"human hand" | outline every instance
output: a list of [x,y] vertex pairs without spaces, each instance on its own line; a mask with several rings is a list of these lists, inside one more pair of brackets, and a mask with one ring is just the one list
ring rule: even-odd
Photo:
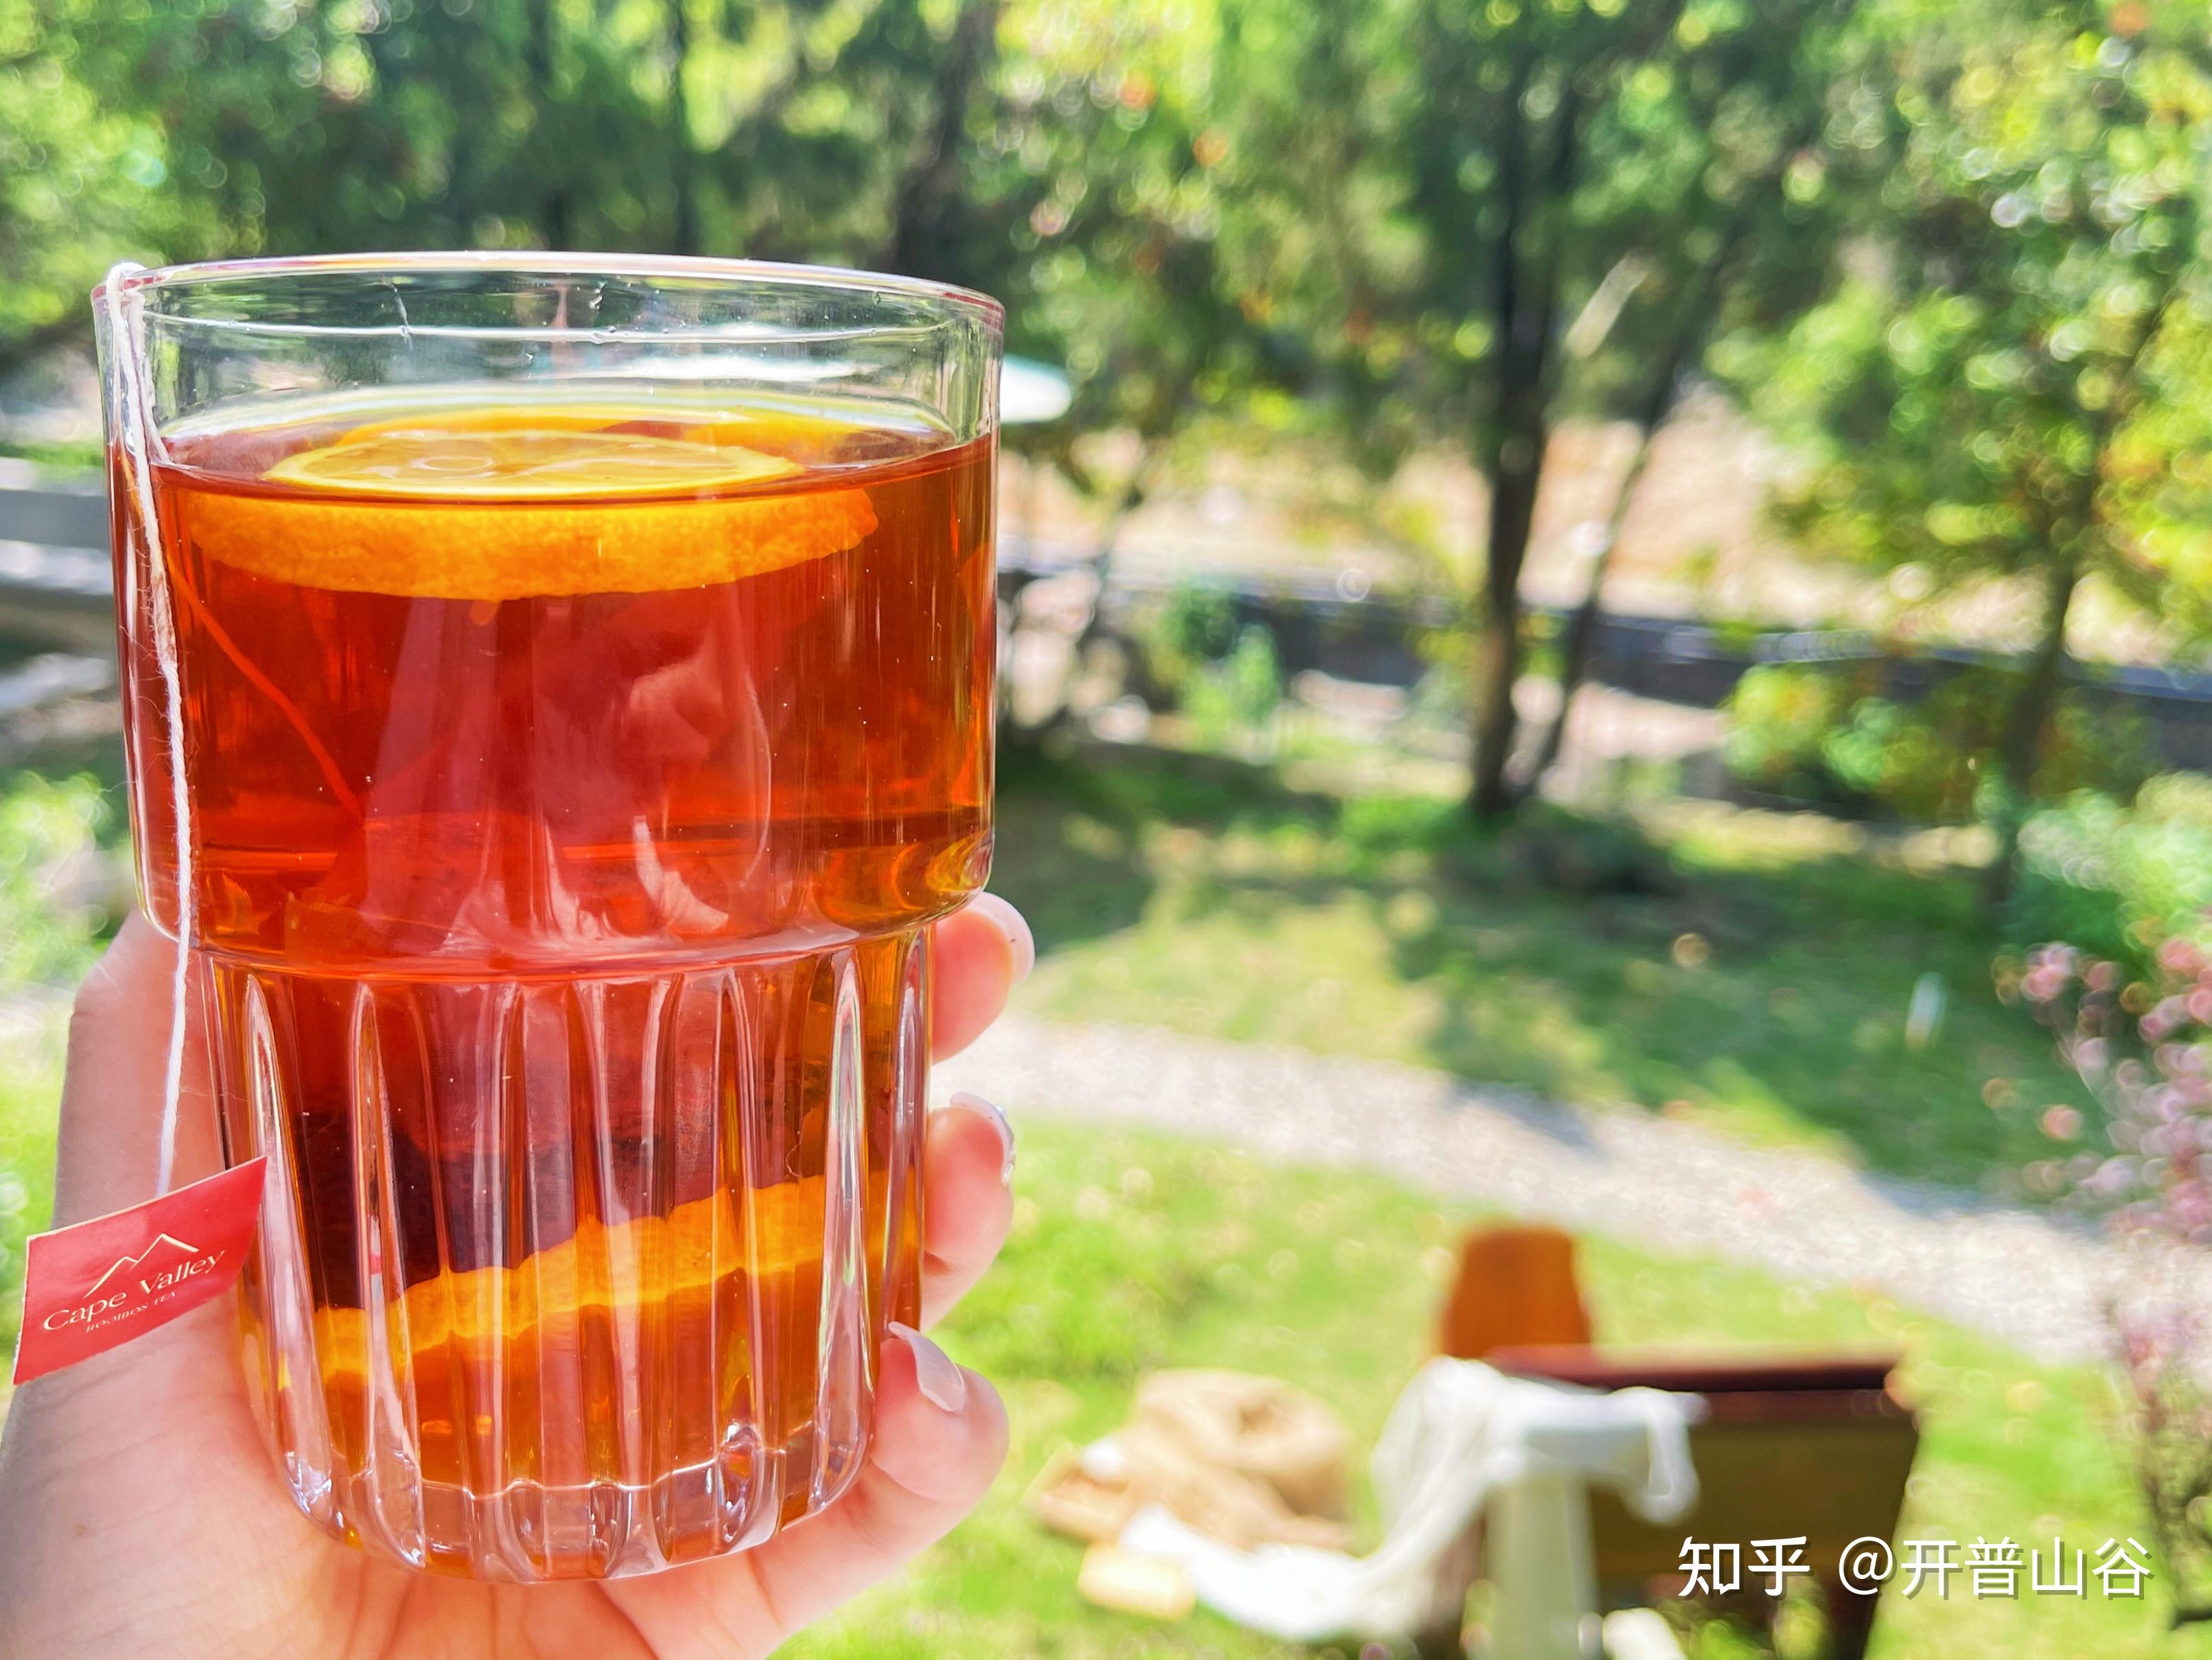
[[[27,1385],[15,1395],[0,1447],[0,1656],[234,1660],[405,1657],[409,1660],[738,1660],[757,1656],[902,1566],[950,1529],[980,1499],[1004,1460],[1006,1424],[996,1392],[917,1334],[887,1339],[879,1360],[876,1432],[868,1464],[842,1499],[754,1550],[642,1578],[518,1587],[434,1577],[390,1566],[336,1541],[300,1516],[270,1462],[239,1372],[236,1305],[229,1294],[132,1342]],[[71,1025],[56,1189],[57,1226],[141,1201],[151,1195],[175,947],[135,915],[81,990]],[[941,1316],[995,1257],[1011,1219],[1006,1130],[994,1108],[963,1096],[931,1116],[925,1152],[924,1323]],[[1034,955],[1026,924],[1005,902],[986,898],[936,925],[933,1050],[939,1057],[964,1048],[994,1019]],[[180,1146],[179,1169],[213,1169],[212,1146]],[[192,1114],[182,1134],[213,1137]]]

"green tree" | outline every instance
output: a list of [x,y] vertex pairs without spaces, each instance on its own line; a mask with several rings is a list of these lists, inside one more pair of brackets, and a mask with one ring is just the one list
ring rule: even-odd
[[[1010,21],[1013,49],[1004,71],[998,170],[977,187],[1023,210],[1009,225],[1009,285],[1017,344],[1054,356],[1068,367],[1076,399],[1069,418],[1037,438],[1036,447],[1105,509],[1099,556],[1155,483],[1173,441],[1195,415],[1231,406],[1254,372],[1260,335],[1223,252],[1238,210],[1233,129],[1215,23],[1168,4],[1030,4]],[[1129,461],[1106,472],[1079,441],[1108,429],[1133,441]]]
[[396,246],[522,246],[741,254],[925,269],[952,263],[972,111],[995,61],[997,0],[769,0],[738,7],[720,0],[363,0],[275,8],[256,0],[204,0],[195,6],[118,8],[82,0],[46,0],[44,28],[100,111],[147,138],[164,193],[203,216],[226,252],[277,253]]
[[965,0],[767,0],[738,7],[723,0],[357,0],[276,9],[255,0],[204,0],[191,8],[109,8],[88,0],[51,0],[50,34],[80,71],[85,100],[137,124],[167,195],[194,204],[227,252],[279,253],[398,246],[612,246],[854,263],[979,285],[1015,301],[1017,342],[1072,362],[1082,400],[1072,431],[1120,423],[1149,444],[1208,396],[1214,368],[1243,348],[1240,313],[1213,265],[1224,206],[1209,54],[1218,21],[1181,6]]
[[0,7],[0,374],[87,328],[84,294],[116,258],[176,246],[198,252],[208,230],[179,209],[163,135],[145,114],[109,106],[83,76],[70,13],[15,3]]
[[1621,112],[1631,150],[1655,149],[1662,164],[1638,166],[1634,153],[1598,163],[1602,187],[1591,192],[1587,233],[1624,250],[1584,301],[1562,338],[1569,404],[1586,415],[1626,420],[1635,443],[1602,526],[1582,601],[1568,617],[1560,646],[1559,709],[1535,745],[1521,790],[1532,794],[1559,757],[1576,694],[1587,672],[1602,611],[1607,573],[1660,433],[1693,386],[1735,392],[1708,368],[1715,349],[1769,337],[1791,323],[1831,285],[1836,251],[1881,165],[1881,125],[1872,114],[1854,5],[1803,6],[1778,31],[1733,27],[1707,39],[1716,49],[1640,72]]
[[1311,212],[1332,247],[1315,267],[1334,281],[1284,276],[1276,284],[1325,359],[1322,374],[1355,447],[1382,465],[1419,443],[1462,450],[1488,483],[1482,572],[1474,599],[1473,810],[1489,818],[1511,810],[1517,721],[1510,694],[1522,669],[1522,577],[1551,433],[1568,412],[1626,414],[1649,430],[1662,423],[1717,328],[1775,325],[1812,300],[1826,274],[1837,219],[1829,177],[1848,166],[1849,112],[1836,110],[1834,77],[1853,9],[1849,0],[1657,0],[1647,6],[1613,0],[1388,0],[1308,35],[1321,59],[1307,79],[1324,86],[1356,64],[1350,90],[1284,112],[1270,155],[1273,187],[1293,213]]
[[1895,161],[1854,248],[1848,283],[1796,327],[1778,361],[1748,353],[1740,369],[1766,380],[1763,407],[1800,437],[1813,466],[1781,514],[1804,544],[1884,572],[1911,566],[1935,593],[2006,581],[2030,598],[2034,641],[2021,664],[1985,774],[1984,806],[2002,839],[1989,879],[1993,898],[2008,886],[2021,823],[2069,667],[2068,626],[2085,584],[2100,583],[2187,635],[2202,635],[2212,611],[2212,575],[2203,531],[2212,502],[2212,289],[2206,281],[2205,216],[2212,76],[2199,8],[2132,1],[1957,9],[1913,0],[1883,13],[1880,44],[1894,74]]
[[[1265,327],[1266,305],[1224,251],[1267,232],[1242,215],[1251,147],[1237,140],[1237,88],[1215,61],[1235,21],[1297,12],[1288,0],[1248,0],[1233,14],[1172,0],[349,0],[274,8],[257,0],[202,0],[189,7],[118,8],[88,0],[38,0],[44,39],[70,64],[82,103],[142,143],[160,201],[203,229],[189,244],[149,231],[137,246],[149,257],[453,246],[658,249],[872,265],[983,288],[1010,302],[1012,346],[1067,364],[1077,388],[1069,419],[1016,438],[1098,502],[1104,526],[1093,553],[1102,567],[1193,417],[1234,407],[1280,338]],[[39,290],[57,331],[82,327],[82,290],[117,249],[109,236]],[[1128,447],[1083,441],[1108,428],[1133,441]]]
[[[1103,589],[1123,526],[1168,475],[1180,441],[1199,422],[1245,420],[1261,392],[1292,385],[1299,373],[1290,335],[1273,322],[1267,249],[1280,227],[1276,199],[1259,188],[1267,131],[1241,30],[1298,17],[1295,0],[1248,0],[1217,9],[1175,0],[1031,0],[1006,8],[988,124],[971,148],[968,212],[993,243],[1000,292],[1010,306],[1010,345],[1066,365],[1074,393],[1065,420],[1008,436],[1034,462],[1053,466],[1097,508],[1099,526],[1084,556]],[[1079,673],[1102,626],[1095,607],[1070,664]]]

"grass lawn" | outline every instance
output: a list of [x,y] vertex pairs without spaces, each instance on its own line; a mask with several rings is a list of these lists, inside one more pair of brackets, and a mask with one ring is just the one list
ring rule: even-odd
[[[1826,820],[1723,811],[1655,818],[1647,845],[1627,832],[1553,813],[1499,837],[1474,834],[1444,797],[1339,796],[1287,787],[1269,773],[1210,757],[1089,749],[1069,759],[1012,757],[1004,772],[994,885],[1031,915],[1043,957],[1024,1006],[1058,1019],[1106,1018],[1426,1064],[1573,1103],[1691,1114],[1748,1139],[1814,1143],[1880,1170],[1973,1185],[2048,1149],[2033,1120],[2050,1103],[2087,1099],[2023,1013],[1996,1000],[1990,973],[1994,943],[1966,871],[1839,853]],[[1947,984],[1949,1011],[1934,1042],[1917,1052],[1905,1040],[1914,982],[1930,972]]]
[[[1291,789],[1252,769],[1186,757],[1086,753],[1073,762],[1013,761],[1006,770],[997,885],[1031,912],[1045,955],[1024,1003],[1054,1018],[1103,1017],[1420,1061],[1583,1103],[1691,1112],[1743,1134],[1829,1145],[1878,1168],[1972,1182],[2026,1153],[2039,1104],[2075,1096],[2031,1025],[1988,993],[1989,942],[1964,875],[1841,854],[1802,824],[1740,814],[1674,818],[1655,832],[1661,857],[1617,832],[1559,818],[1499,839],[1465,832],[1446,801]],[[1167,1364],[1228,1364],[1297,1378],[1339,1408],[1365,1444],[1423,1351],[1443,1247],[1463,1216],[1376,1177],[1273,1169],[1205,1145],[1026,1122],[1017,1231],[1005,1262],[954,1320],[951,1346],[1006,1384],[1018,1436],[1012,1466],[983,1511],[907,1578],[793,1645],[805,1657],[1256,1656],[1271,1646],[1205,1614],[1170,1628],[1090,1609],[1073,1596],[1078,1548],[1032,1529],[1015,1498],[1048,1452],[1116,1423],[1139,1369]],[[1602,1331],[1610,1341],[1901,1342],[1928,1432],[1906,1532],[2098,1543],[2144,1528],[2092,1373],[2034,1368],[1993,1344],[1870,1299],[1785,1286],[1758,1274],[1592,1241],[1584,1263]],[[1948,1660],[2197,1656],[2212,1644],[2166,1635],[2158,1604],[1950,1599],[1887,1608],[1878,1654]],[[12,1339],[15,1252],[46,1210],[58,1025],[13,1030],[0,1056],[0,1342]],[[39,913],[36,865],[78,834],[62,804],[15,787],[0,793],[31,857],[0,841],[0,936],[25,954],[14,976],[65,983],[95,945],[89,931]],[[1929,970],[1950,984],[1953,1010],[1936,1043],[1913,1053],[1901,1035],[1911,986]],[[1700,1660],[1759,1652],[1719,1627],[1699,1635]]]
[[[974,1656],[1243,1657],[1279,1651],[1206,1612],[1171,1627],[1092,1608],[1074,1595],[1080,1547],[1036,1529],[1017,1502],[1024,1485],[1056,1445],[1103,1433],[1123,1416],[1139,1371],[1164,1365],[1227,1365],[1296,1379],[1341,1411],[1364,1450],[1424,1351],[1447,1243],[1468,1215],[1371,1176],[1272,1167],[1211,1145],[1024,1120],[1016,1233],[1000,1266],[948,1323],[948,1347],[999,1380],[1011,1408],[1016,1444],[1008,1470],[982,1511],[899,1583],[880,1590],[785,1651],[805,1660],[973,1660]],[[1907,1536],[2050,1538],[2095,1546],[2144,1526],[2104,1423],[2104,1383],[2092,1372],[2039,1368],[1976,1336],[1903,1313],[1887,1302],[1789,1287],[1754,1273],[1591,1241],[1583,1264],[1601,1334],[1613,1342],[1901,1344],[1926,1435],[1905,1529]],[[1950,1599],[1890,1597],[1877,1631],[1876,1660],[2133,1660],[2212,1653],[2212,1639],[2167,1636],[2160,1602],[1974,1601],[1954,1580]],[[1712,1627],[1698,1636],[1699,1660],[1767,1652],[1739,1630]]]
[[21,459],[62,474],[96,472],[103,462],[102,447],[97,439],[49,441],[0,441],[0,457]]

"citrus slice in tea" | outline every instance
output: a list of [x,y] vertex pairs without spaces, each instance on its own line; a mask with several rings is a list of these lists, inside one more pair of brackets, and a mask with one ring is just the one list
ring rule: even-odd
[[665,493],[720,491],[799,472],[797,464],[744,447],[719,447],[673,436],[546,426],[476,431],[398,430],[371,435],[351,434],[337,442],[295,453],[267,471],[266,479],[320,492],[413,497],[543,501],[591,499]]
[[750,450],[795,464],[821,463],[840,459],[871,431],[860,421],[786,402],[738,404],[679,397],[656,398],[649,406],[549,401],[520,408],[462,407],[374,420],[349,429],[336,442],[349,446],[398,435],[418,436],[515,430],[520,427],[622,435],[638,434],[675,438],[725,451]]
[[223,563],[305,587],[418,597],[487,600],[694,588],[751,576],[853,548],[877,526],[866,490],[811,482],[800,462],[717,439],[719,427],[679,425],[649,410],[572,407],[462,410],[374,423],[282,458],[261,476],[269,487],[210,498],[195,513],[194,539]]

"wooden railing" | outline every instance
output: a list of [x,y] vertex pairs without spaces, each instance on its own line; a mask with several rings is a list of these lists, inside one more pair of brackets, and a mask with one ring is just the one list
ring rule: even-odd
[[0,658],[0,720],[11,719],[60,700],[102,694],[114,684],[114,629],[107,501],[99,479],[46,474],[18,461],[0,458],[0,647],[9,648]]
[[[0,457],[0,642],[112,660],[113,635],[107,506],[97,476],[57,475]],[[1761,662],[1864,664],[1888,696],[1911,703],[1972,662],[1996,660],[1983,654],[1936,648],[1905,658],[1888,656],[1872,635],[1845,630],[1771,632],[1748,639],[1687,619],[1608,614],[1601,621],[1590,674],[1596,682],[1666,702],[1709,708],[1724,702],[1742,674]],[[1236,621],[1267,626],[1285,672],[1316,668],[1342,679],[1408,685],[1430,666],[1414,636],[1452,623],[1453,607],[1434,597],[1410,599],[1349,591],[1325,572],[1220,579]],[[2100,699],[2130,709],[2146,721],[2150,748],[2166,765],[2212,770],[2212,675],[2179,671],[2075,665],[2073,677]],[[1012,590],[1082,566],[1066,550],[1009,540],[1001,548],[1002,587]],[[1110,617],[1158,604],[1172,582],[1154,567],[1113,574],[1103,602]]]

